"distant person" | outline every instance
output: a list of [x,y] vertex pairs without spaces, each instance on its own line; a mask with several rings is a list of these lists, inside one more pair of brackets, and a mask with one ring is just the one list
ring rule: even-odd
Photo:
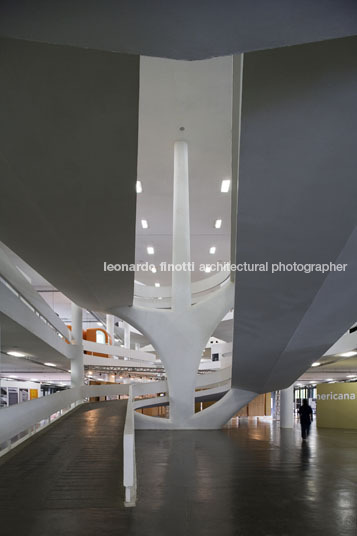
[[311,407],[308,403],[308,399],[303,399],[303,401],[302,405],[299,409],[300,421],[301,426],[301,430],[302,440],[306,440],[310,432],[310,427],[313,420],[313,412]]

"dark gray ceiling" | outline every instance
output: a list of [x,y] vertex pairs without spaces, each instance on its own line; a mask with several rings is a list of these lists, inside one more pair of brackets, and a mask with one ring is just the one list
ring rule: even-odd
[[134,263],[138,124],[139,57],[4,39],[0,39],[0,70],[1,74],[0,95],[0,239],[63,293],[83,307],[104,312],[117,305],[132,304],[134,273],[103,272],[103,261],[118,263]]
[[[66,370],[70,369],[70,360],[32,333],[5,315],[0,312],[1,340],[0,371],[2,373],[11,371],[16,372],[56,372],[56,368],[47,368],[39,363],[51,362],[55,364],[59,369]],[[15,350],[26,354],[26,358],[16,358],[5,354],[9,351]]]
[[355,322],[357,297],[357,154],[356,147],[357,125],[357,37],[327,42],[248,54],[244,57],[242,122],[237,240],[237,262],[327,263],[336,261],[349,263],[347,272],[337,272],[333,274],[284,272],[279,273],[247,272],[237,276],[234,329],[233,385],[254,391],[263,392],[288,386],[317,359]]
[[183,0],[179,2],[168,0],[74,0],[16,0],[3,0],[0,5],[0,35],[36,41],[136,54],[183,59],[199,59],[261,49],[273,48],[353,35],[357,34],[357,5],[355,0]]

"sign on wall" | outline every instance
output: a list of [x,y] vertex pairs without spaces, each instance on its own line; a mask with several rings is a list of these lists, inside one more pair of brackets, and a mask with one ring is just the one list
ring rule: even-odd
[[317,386],[317,403],[316,418],[318,427],[334,428],[357,429],[357,382],[351,383],[341,383],[321,384]]
[[38,397],[38,390],[36,389],[30,389],[30,400],[35,399],[39,398]]

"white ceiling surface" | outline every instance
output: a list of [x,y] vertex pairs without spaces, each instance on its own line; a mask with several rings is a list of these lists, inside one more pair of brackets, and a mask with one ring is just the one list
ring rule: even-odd
[[[142,57],[140,71],[139,137],[138,156],[138,179],[142,181],[143,192],[137,195],[137,221],[136,262],[145,261],[156,264],[164,261],[172,263],[173,152],[174,142],[178,140],[188,141],[189,151],[190,205],[191,233],[191,260],[198,264],[230,260],[230,194],[220,192],[222,178],[231,178],[231,150],[232,56],[201,61],[191,62]],[[171,274],[159,271],[155,274],[142,272],[136,273],[136,280],[152,285],[157,282],[163,285],[171,285]],[[197,271],[191,275],[193,281],[205,278],[210,274]],[[219,218],[223,220],[222,229],[214,229],[214,221]],[[155,255],[148,255],[146,249],[148,245],[155,246]],[[141,218],[149,222],[149,229],[143,230],[141,226]],[[209,254],[209,248],[214,245],[217,249],[215,255]]]

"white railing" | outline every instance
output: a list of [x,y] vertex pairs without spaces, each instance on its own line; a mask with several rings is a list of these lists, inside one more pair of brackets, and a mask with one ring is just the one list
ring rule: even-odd
[[114,385],[103,385],[83,386],[79,388],[72,388],[50,395],[11,406],[0,410],[0,457],[7,452],[39,431],[67,413],[83,402],[85,398],[106,396],[125,395],[129,394],[129,384],[116,384]]
[[106,384],[100,385],[88,385],[84,386],[83,390],[85,397],[89,398],[90,397],[100,397],[122,395],[128,395],[129,391],[130,384],[114,384],[110,385]]
[[[124,395],[128,395],[126,415],[123,439],[123,482],[125,490],[125,506],[135,506],[137,488],[135,446],[135,410],[150,405],[157,405],[169,402],[167,380],[142,383],[83,386],[69,389],[44,397],[19,404],[0,410],[0,457],[4,454],[70,411],[91,397],[100,397]],[[205,389],[201,391],[196,391],[196,397],[205,396],[222,392],[230,388],[230,370],[228,368],[197,377],[196,389]],[[154,397],[134,400],[135,397],[150,395]],[[165,392],[165,396],[154,396]]]
[[40,430],[52,423],[52,420],[45,423],[42,422],[47,420],[58,412],[62,412],[58,417],[62,416],[83,401],[83,394],[81,388],[73,388],[67,390],[61,391],[54,394],[14,405],[0,410],[0,447],[3,447],[0,452],[0,456],[4,454]]
[[89,341],[83,340],[83,349],[88,352],[105,354],[113,356],[117,356],[124,357],[129,360],[133,360],[145,362],[155,362],[157,355],[139,350],[134,350],[117,345],[111,345]]
[[[142,285],[135,283],[134,286],[134,301],[135,305],[139,305],[158,308],[171,308],[171,287],[161,287],[157,288],[152,286]],[[226,271],[220,271],[207,278],[191,283],[192,302],[196,303],[204,299],[208,293],[213,291],[224,284],[230,281],[230,273]]]
[[94,385],[68,389],[57,393],[19,404],[0,410],[0,457],[48,426],[56,420],[71,411],[84,402],[86,398],[111,396],[129,394],[124,431],[124,451],[123,462],[125,494],[125,506],[135,506],[136,488],[135,437],[134,422],[134,411],[132,395],[132,384],[116,384],[114,385]]
[[0,282],[3,284],[29,308],[58,335],[59,334],[69,340],[70,334],[68,328],[59,318],[54,311],[36,290],[25,278],[13,264],[4,250],[0,245]]
[[131,507],[135,506],[136,500],[137,483],[136,470],[135,443],[135,434],[134,411],[132,385],[129,386],[129,396],[127,406],[123,440],[123,482],[125,490],[125,500],[124,505],[127,507]]

